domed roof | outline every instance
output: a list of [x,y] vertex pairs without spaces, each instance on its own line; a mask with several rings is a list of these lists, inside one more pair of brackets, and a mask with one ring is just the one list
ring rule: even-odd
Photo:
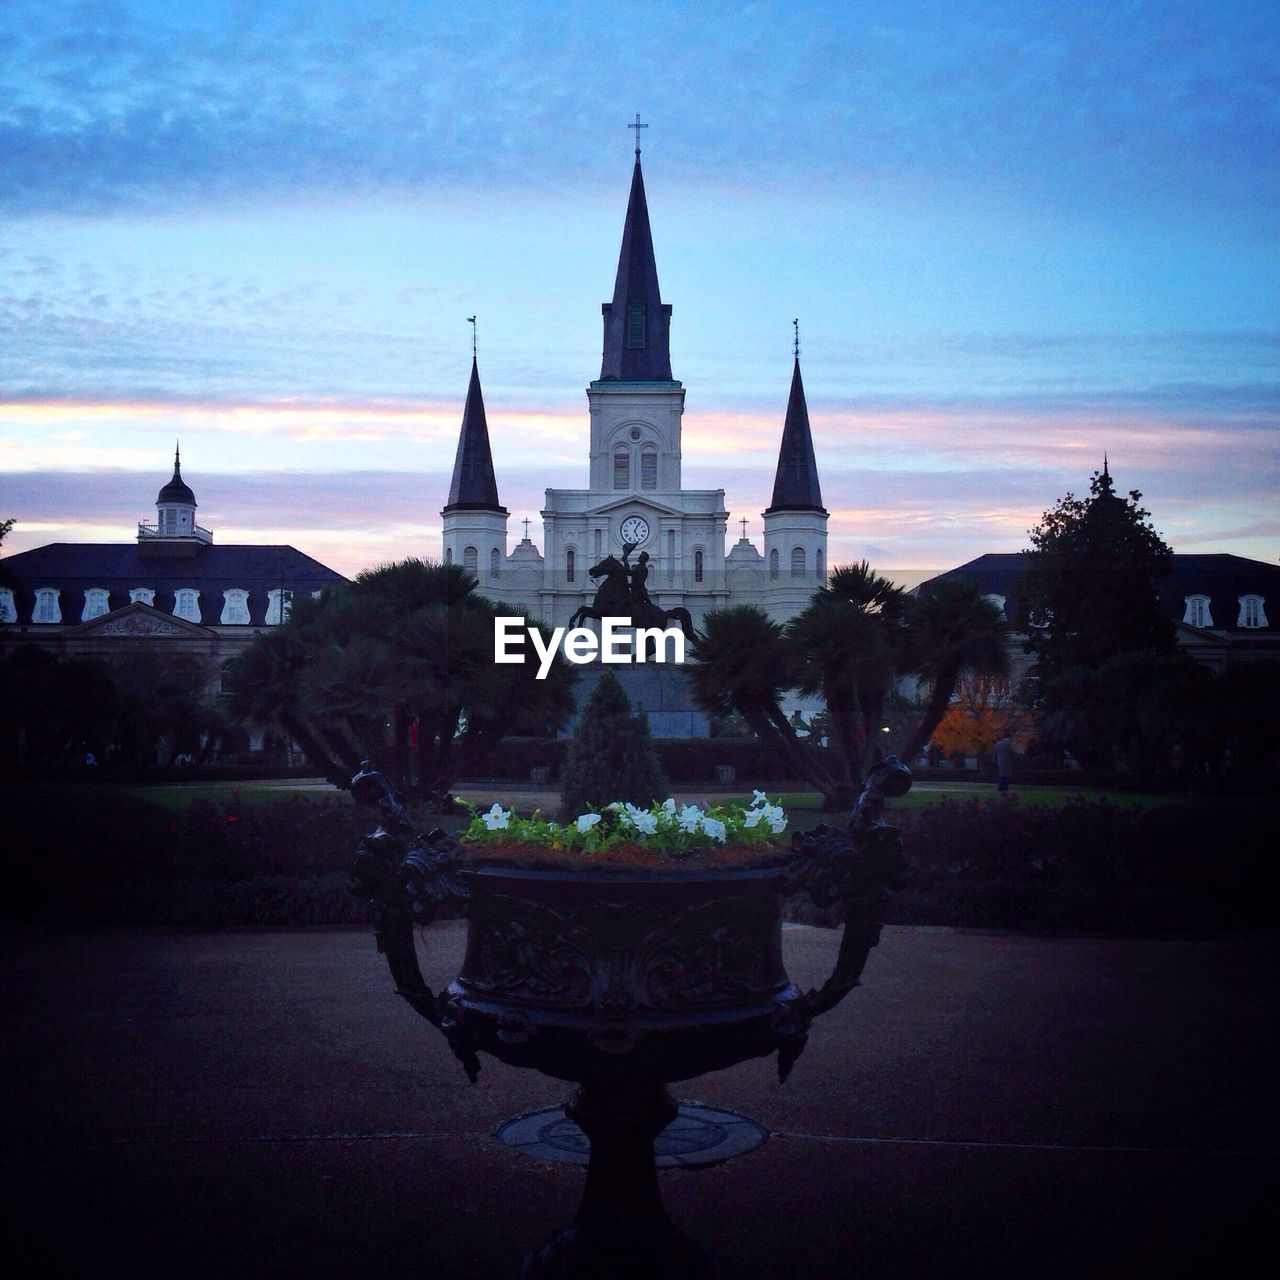
[[182,504],[194,507],[198,505],[192,490],[182,479],[180,471],[180,457],[177,447],[175,449],[174,473],[169,482],[165,484],[159,492],[156,501],[157,506],[164,504]]

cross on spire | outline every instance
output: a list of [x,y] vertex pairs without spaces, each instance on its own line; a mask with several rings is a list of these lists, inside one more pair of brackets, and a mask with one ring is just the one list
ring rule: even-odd
[[798,331],[798,318],[794,318],[793,322],[794,339],[793,341],[794,357],[798,362],[800,349]]
[[647,123],[642,123],[639,113],[637,112],[634,123],[629,124],[627,128],[636,130],[635,139],[635,156],[638,162],[641,152],[639,143],[640,141],[640,129],[649,127]]
[[478,350],[477,337],[477,320],[475,315],[467,318],[468,323],[472,326],[473,334],[473,360],[477,357]]
[[524,540],[528,540],[529,529],[530,523],[530,519],[527,517],[523,519],[524,533]]
[[746,531],[747,521],[745,517],[740,520],[742,532],[742,537],[745,541],[746,535]]

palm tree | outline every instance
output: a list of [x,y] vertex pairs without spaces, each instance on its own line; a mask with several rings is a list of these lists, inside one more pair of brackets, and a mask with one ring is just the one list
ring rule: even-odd
[[300,601],[286,624],[260,637],[234,672],[235,705],[243,717],[278,721],[337,785],[346,785],[362,758],[378,754],[390,722],[396,772],[405,787],[410,783],[410,727],[417,729],[417,790],[444,806],[455,778],[474,771],[501,738],[528,717],[558,725],[570,711],[572,673],[560,659],[541,682],[531,664],[496,665],[493,661],[493,621],[498,609],[476,593],[477,582],[459,566],[409,560],[360,573],[350,585],[324,594],[318,601]]
[[798,684],[801,676],[795,652],[783,628],[755,606],[739,606],[710,612],[703,620],[701,633],[693,642],[690,655],[694,661],[687,667],[699,705],[710,714],[723,717],[737,711],[761,740],[767,742],[803,777],[811,781],[833,803],[839,792],[839,783],[810,746],[799,739],[780,707],[784,693]]
[[962,577],[943,577],[926,584],[912,601],[906,617],[905,640],[906,667],[933,687],[924,714],[902,750],[904,760],[913,760],[928,742],[951,701],[961,674],[967,671],[982,675],[1001,676],[1008,674],[1009,664],[1005,641],[1007,628],[1000,608],[970,579]]

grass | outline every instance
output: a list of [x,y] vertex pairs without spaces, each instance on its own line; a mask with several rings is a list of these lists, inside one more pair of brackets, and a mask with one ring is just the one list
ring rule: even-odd
[[[1014,785],[1009,793],[1022,806],[1047,807],[1059,806],[1074,798],[1092,801],[1104,799],[1118,809],[1137,810],[1147,809],[1175,800],[1178,796],[1141,793],[1096,787],[1022,786]],[[957,800],[971,799],[997,801],[999,797],[993,784],[933,783],[916,783],[908,795],[888,800],[886,811],[924,808],[946,799]],[[815,792],[783,793],[778,801],[788,813],[821,809],[821,795]]]

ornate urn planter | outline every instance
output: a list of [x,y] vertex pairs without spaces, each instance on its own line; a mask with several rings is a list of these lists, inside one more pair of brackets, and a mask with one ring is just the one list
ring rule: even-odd
[[[575,1219],[526,1260],[524,1276],[701,1277],[713,1274],[706,1254],[671,1223],[660,1201],[652,1142],[677,1112],[667,1084],[775,1053],[783,1081],[803,1050],[812,1018],[833,1007],[857,984],[870,949],[879,939],[881,902],[902,871],[901,842],[881,818],[885,796],[903,794],[911,785],[909,771],[892,759],[871,771],[847,829],[822,828],[793,836],[793,849],[764,864],[737,869],[676,866],[652,870],[531,864],[534,860],[468,861],[456,841],[437,830],[420,835],[384,775],[366,770],[352,783],[356,797],[380,808],[380,826],[361,845],[352,886],[373,904],[377,939],[401,996],[444,1034],[473,1082],[483,1051],[513,1066],[529,1067],[580,1086],[565,1111],[591,1141],[584,1197]],[[842,903],[846,922],[834,973],[822,987],[801,993],[783,967],[781,932],[783,898],[801,890],[823,908]],[[432,992],[419,969],[413,926],[428,923],[446,902],[464,908],[467,924],[466,954],[458,977],[442,992]]]

